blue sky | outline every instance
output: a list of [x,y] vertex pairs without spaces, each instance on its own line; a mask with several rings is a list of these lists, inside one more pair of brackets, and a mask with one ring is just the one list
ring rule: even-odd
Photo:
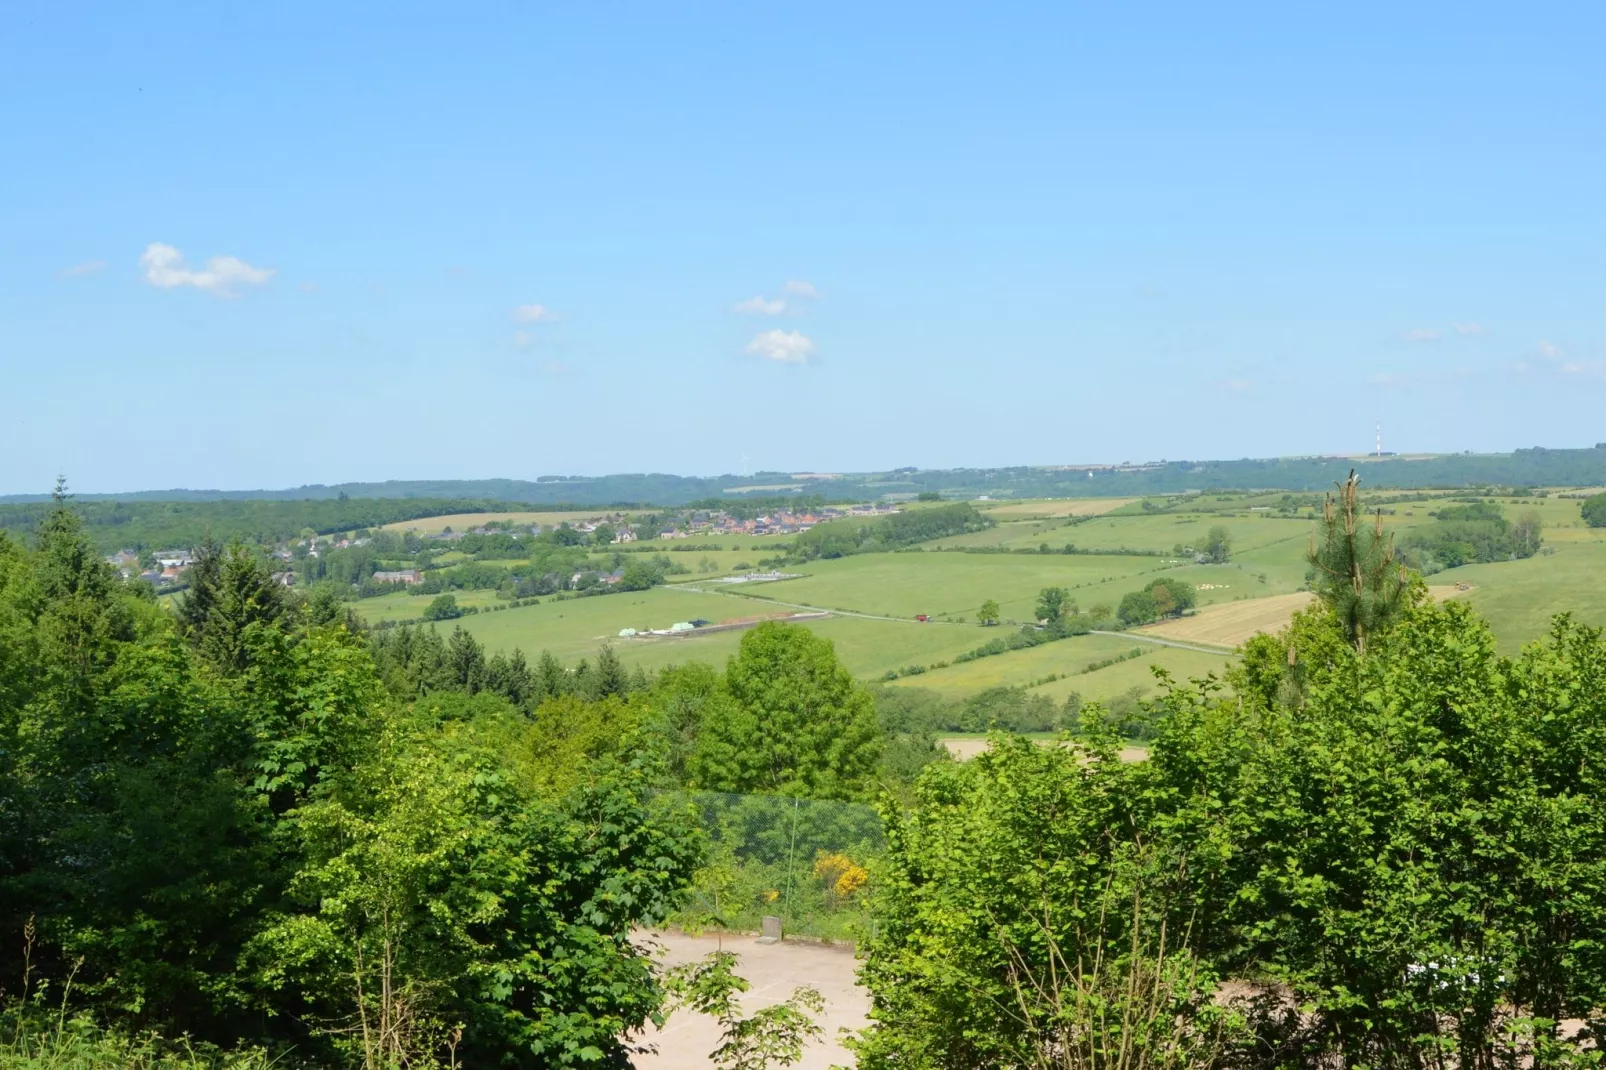
[[832,470],[1253,456],[1366,450],[1380,418],[1387,448],[1406,451],[1590,445],[1606,438],[1606,305],[1606,80],[1599,76],[1606,5],[815,4],[35,4],[11,7],[0,43],[5,161],[0,188],[0,493],[45,490],[60,471],[81,491],[640,471]]

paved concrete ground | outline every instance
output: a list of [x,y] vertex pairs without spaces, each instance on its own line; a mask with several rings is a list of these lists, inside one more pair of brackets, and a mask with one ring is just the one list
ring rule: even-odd
[[[771,945],[757,944],[753,935],[693,937],[671,931],[649,934],[665,947],[664,961],[672,966],[699,958],[722,947],[739,955],[738,973],[753,985],[742,1001],[746,1012],[784,1001],[797,985],[810,984],[821,992],[827,1006],[819,1022],[826,1032],[822,1041],[810,1046],[798,1066],[806,1070],[825,1070],[833,1065],[853,1066],[853,1056],[838,1043],[839,1029],[858,1030],[868,1024],[869,995],[855,983],[856,960],[850,948],[786,941]],[[640,1042],[657,1046],[657,1054],[636,1056],[634,1063],[638,1070],[703,1070],[711,1065],[707,1056],[718,1044],[719,1032],[712,1018],[682,1010],[671,1016],[662,1031],[649,1031]]]

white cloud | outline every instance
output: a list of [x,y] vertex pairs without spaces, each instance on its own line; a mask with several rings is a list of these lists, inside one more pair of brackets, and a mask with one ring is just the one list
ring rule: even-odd
[[1218,380],[1216,385],[1219,389],[1234,393],[1246,393],[1253,390],[1255,384],[1250,380],[1242,378]]
[[526,323],[539,323],[550,322],[556,318],[555,314],[541,304],[526,304],[515,307],[512,314],[513,319],[517,322]]
[[95,259],[79,263],[62,270],[59,274],[64,277],[80,277],[95,274],[105,269],[107,261]]
[[201,271],[185,267],[183,255],[178,249],[160,242],[153,242],[147,246],[140,259],[148,283],[163,289],[190,286],[224,297],[236,296],[234,286],[265,284],[275,273],[275,269],[255,267],[233,256],[212,257]]
[[1580,360],[1574,359],[1561,362],[1558,370],[1564,375],[1594,379],[1606,378],[1606,361],[1596,360]]
[[566,374],[572,370],[571,366],[561,361],[552,360],[554,361],[547,361],[543,366],[543,371],[551,375],[562,375]]
[[783,289],[788,293],[808,298],[818,298],[820,294],[817,288],[809,282],[801,280],[789,280],[784,285]]
[[1454,333],[1463,336],[1471,336],[1482,335],[1488,333],[1488,329],[1482,324],[1475,322],[1466,322],[1453,324]]
[[1541,356],[1548,360],[1558,360],[1563,356],[1563,352],[1561,348],[1547,341],[1541,340],[1538,344],[1537,348]]
[[1420,342],[1433,341],[1442,338],[1443,334],[1442,330],[1431,328],[1417,328],[1405,332],[1403,336],[1406,341]]
[[816,350],[814,343],[800,332],[775,329],[757,334],[746,348],[746,353],[779,363],[794,364],[808,364]]
[[1369,380],[1372,384],[1386,386],[1400,386],[1406,382],[1406,377],[1398,373],[1388,372],[1379,372],[1370,376]]
[[301,292],[310,294],[317,292],[318,287],[315,283],[307,282],[302,282],[298,284],[298,288]]
[[781,315],[787,310],[786,302],[779,298],[771,299],[759,295],[737,303],[733,307],[733,311],[743,314],[754,315]]
[[514,335],[515,344],[521,347],[528,346],[534,340],[529,332],[522,330],[517,330]]

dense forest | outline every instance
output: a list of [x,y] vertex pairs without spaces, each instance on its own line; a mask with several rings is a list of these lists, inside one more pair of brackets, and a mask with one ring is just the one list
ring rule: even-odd
[[[320,534],[357,530],[402,521],[459,513],[517,509],[487,497],[389,499],[346,497],[287,500],[159,500],[131,494],[114,500],[77,500],[75,507],[86,535],[104,553],[126,548],[137,551],[190,546],[209,536],[223,542],[237,537],[269,546],[309,531]],[[0,505],[0,530],[19,535],[30,533],[49,516],[53,507],[48,499],[42,502]]]

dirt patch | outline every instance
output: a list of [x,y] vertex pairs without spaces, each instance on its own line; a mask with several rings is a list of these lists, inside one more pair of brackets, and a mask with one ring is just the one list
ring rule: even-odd
[[[987,750],[989,746],[988,739],[964,737],[962,738],[943,738],[938,741],[955,758],[962,761],[973,758]],[[1122,761],[1133,762],[1146,760],[1148,756],[1147,748],[1136,746],[1128,746],[1120,749],[1119,755]],[[1040,745],[1047,746],[1055,745],[1056,740],[1044,739],[1035,741]]]
[[[839,1029],[857,1031],[868,1025],[869,995],[856,981],[857,960],[850,948],[784,940],[776,945],[759,945],[751,935],[691,936],[676,932],[655,932],[642,938],[656,940],[665,950],[663,962],[672,966],[694,960],[722,948],[739,954],[737,972],[753,986],[740,1000],[746,1013],[784,1001],[798,985],[809,984],[819,990],[826,1002],[824,1014],[817,1020],[825,1032],[823,1040],[810,1046],[797,1066],[809,1070],[826,1070],[833,1065],[852,1066],[855,1058],[840,1044]],[[641,1041],[656,1047],[655,1054],[635,1056],[633,1063],[638,1070],[701,1070],[712,1065],[708,1056],[719,1044],[718,1028],[711,1018],[684,1010],[675,1012],[660,1030],[649,1029]]]
[[1140,499],[1134,498],[1114,498],[1110,499],[1065,499],[1015,503],[993,506],[985,510],[988,514],[1002,519],[1051,518],[1065,518],[1101,515]]

